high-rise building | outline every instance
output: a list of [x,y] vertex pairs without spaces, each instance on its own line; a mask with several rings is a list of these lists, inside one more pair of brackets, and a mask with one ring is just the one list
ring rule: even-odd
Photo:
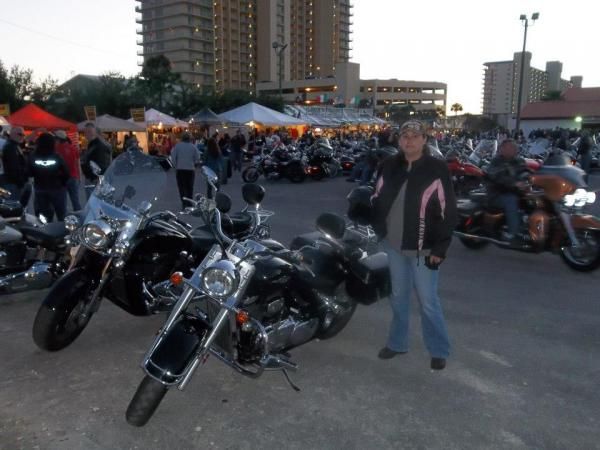
[[[516,113],[518,106],[519,85],[520,79],[522,52],[516,52],[511,60],[485,63],[482,108],[483,114],[493,118],[502,126],[509,127],[511,119]],[[570,85],[569,81],[562,79],[562,63],[558,61],[551,61],[546,63],[546,70],[541,70],[531,66],[532,53],[525,51],[523,69],[523,86],[521,102],[521,107],[529,103],[539,101],[547,91],[562,91]]]
[[138,53],[140,66],[148,58],[162,54],[170,60],[174,71],[181,74],[184,80],[206,91],[222,91],[226,89],[240,89],[254,92],[256,83],[283,80],[297,80],[334,76],[336,64],[350,61],[350,56],[352,4],[348,0],[138,0],[139,4],[136,8],[140,49]]

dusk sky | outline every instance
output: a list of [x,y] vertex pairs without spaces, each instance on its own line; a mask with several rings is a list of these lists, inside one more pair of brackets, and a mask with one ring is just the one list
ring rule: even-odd
[[[448,106],[457,101],[464,106],[465,112],[480,113],[484,62],[512,59],[512,54],[522,48],[523,28],[519,20],[520,14],[540,13],[540,19],[529,29],[527,47],[533,54],[532,65],[544,70],[546,61],[558,60],[563,62],[563,78],[582,74],[584,87],[600,86],[599,32],[600,1],[572,0],[568,2],[555,0],[445,1],[354,0],[352,61],[361,63],[361,78],[394,78],[407,80],[440,81],[448,84]],[[38,79],[49,75],[61,82],[78,73],[98,74],[116,70],[128,76],[137,73],[135,6],[134,0],[52,0],[30,0],[19,2],[1,0],[0,39],[2,46],[0,58],[6,67],[15,64],[33,69]]]

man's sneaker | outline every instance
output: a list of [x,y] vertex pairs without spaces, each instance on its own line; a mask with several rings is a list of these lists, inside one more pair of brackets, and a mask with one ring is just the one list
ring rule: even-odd
[[436,370],[442,370],[445,368],[446,364],[446,359],[442,358],[437,358],[433,357],[432,359],[431,357],[431,366],[430,364],[431,369]]
[[383,347],[378,354],[378,358],[383,359],[390,359],[397,355],[408,353],[406,352],[400,352],[394,351],[386,347]]

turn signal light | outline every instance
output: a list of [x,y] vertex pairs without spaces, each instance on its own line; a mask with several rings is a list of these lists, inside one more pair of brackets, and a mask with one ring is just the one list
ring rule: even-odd
[[174,286],[178,286],[182,284],[184,280],[182,272],[174,272],[170,277],[170,281]]
[[245,311],[240,310],[240,311],[237,312],[236,317],[236,321],[238,325],[242,325],[250,320],[249,314]]

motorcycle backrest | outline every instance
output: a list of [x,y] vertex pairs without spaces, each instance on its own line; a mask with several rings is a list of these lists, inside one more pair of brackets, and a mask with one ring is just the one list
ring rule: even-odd
[[374,193],[374,189],[367,186],[361,186],[353,189],[347,197],[348,205],[347,215],[350,220],[360,225],[370,225],[372,210],[371,199]]
[[245,183],[242,188],[242,193],[244,201],[248,204],[253,206],[257,205],[261,203],[264,197],[265,193],[265,189],[260,185],[253,183]]
[[230,211],[232,205],[231,198],[226,194],[221,192],[217,192],[215,196],[215,200],[217,209],[222,213],[226,213]]
[[340,216],[336,214],[330,213],[322,213],[317,219],[316,226],[318,230],[331,237],[335,239],[341,239],[344,235],[346,227],[345,220]]

